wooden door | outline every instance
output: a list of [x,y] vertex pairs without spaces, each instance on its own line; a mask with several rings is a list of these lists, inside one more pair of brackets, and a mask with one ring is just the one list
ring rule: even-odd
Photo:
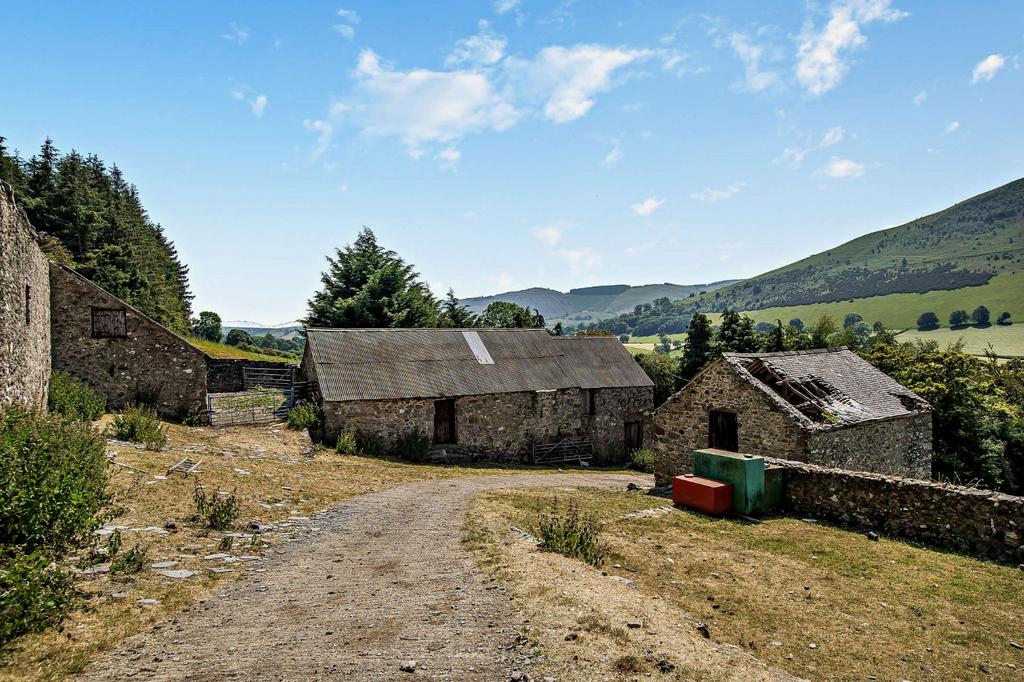
[[642,422],[638,421],[625,422],[625,449],[627,454],[643,447],[643,435]]
[[708,443],[709,447],[738,453],[738,433],[737,418],[736,413],[711,410],[709,417],[709,436]]
[[434,402],[434,444],[454,444],[456,441],[456,422],[455,399],[441,400]]

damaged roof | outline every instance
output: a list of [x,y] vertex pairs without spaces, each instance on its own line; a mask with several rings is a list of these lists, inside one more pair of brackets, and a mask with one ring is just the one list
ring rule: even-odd
[[725,353],[722,358],[742,377],[763,392],[772,400],[807,426],[822,428],[838,427],[866,421],[903,417],[929,411],[931,407],[927,402],[847,348],[840,348],[772,353]]
[[651,380],[615,337],[554,337],[541,329],[307,329],[307,348],[304,363],[310,362],[324,400],[331,402],[412,398],[436,398],[572,388],[652,387]]

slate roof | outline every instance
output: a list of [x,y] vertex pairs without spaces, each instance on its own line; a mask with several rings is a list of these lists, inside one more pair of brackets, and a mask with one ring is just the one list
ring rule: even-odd
[[311,362],[324,401],[387,400],[407,398],[440,398],[472,395],[579,388],[646,387],[654,384],[615,337],[553,337],[542,329],[317,329],[307,329],[307,346],[304,364]]
[[842,348],[774,353],[725,353],[722,358],[740,375],[804,425],[822,428],[840,427],[867,421],[904,417],[931,410],[927,402],[847,348]]

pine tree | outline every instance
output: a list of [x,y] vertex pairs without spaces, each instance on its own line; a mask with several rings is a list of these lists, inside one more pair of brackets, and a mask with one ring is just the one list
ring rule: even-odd
[[762,350],[766,352],[779,352],[787,350],[786,339],[781,320],[777,320],[776,325],[764,336],[764,340],[762,346]]
[[679,375],[685,382],[692,378],[714,357],[713,344],[713,335],[710,321],[707,316],[702,313],[696,313],[690,323],[679,367]]
[[717,334],[716,343],[719,352],[754,352],[759,347],[753,321],[750,317],[741,314],[734,310],[726,309],[722,314],[722,321]]
[[462,305],[452,289],[449,289],[444,300],[441,304],[441,325],[445,327],[458,328],[468,328],[476,326],[476,317],[466,306]]

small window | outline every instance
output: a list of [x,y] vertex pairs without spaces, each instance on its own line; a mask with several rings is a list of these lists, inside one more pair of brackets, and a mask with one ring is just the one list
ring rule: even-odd
[[95,338],[122,338],[127,336],[126,325],[126,309],[114,309],[92,308],[92,336]]
[[31,285],[25,283],[25,310],[24,308],[25,325],[28,326],[31,324]]
[[582,396],[581,413],[584,415],[588,415],[592,416],[596,414],[596,389],[582,389]]

